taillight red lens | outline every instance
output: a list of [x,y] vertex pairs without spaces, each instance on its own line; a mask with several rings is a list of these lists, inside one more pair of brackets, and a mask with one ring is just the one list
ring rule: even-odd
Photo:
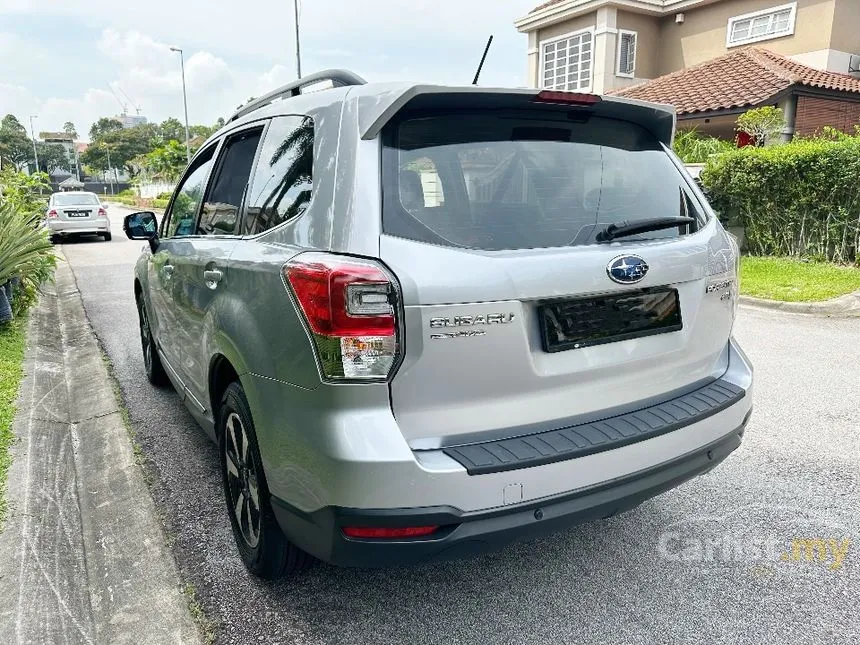
[[105,209],[103,208],[99,208],[98,211],[98,216],[101,217],[106,217],[107,215],[107,213]]
[[343,534],[352,538],[375,539],[386,539],[420,537],[430,535],[438,530],[440,526],[421,526],[417,527],[382,528],[374,527],[346,527],[342,528]]
[[52,209],[48,211],[47,216],[53,218],[58,217],[58,214],[56,210],[54,209]]
[[538,93],[534,100],[536,102],[583,105],[592,105],[601,101],[601,97],[594,94],[544,90]]
[[307,253],[299,256],[285,265],[283,271],[286,282],[291,290],[312,334],[323,375],[330,379],[384,379],[388,377],[398,357],[396,298],[396,290],[391,277],[379,266],[369,261],[318,253]]

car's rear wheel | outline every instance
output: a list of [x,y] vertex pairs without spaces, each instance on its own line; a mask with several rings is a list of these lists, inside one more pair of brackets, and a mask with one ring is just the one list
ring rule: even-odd
[[144,362],[144,366],[147,378],[151,384],[160,387],[168,384],[168,378],[160,359],[155,344],[145,303],[142,295],[137,295],[137,305],[139,317],[139,324],[141,343]]
[[102,234],[103,240],[107,242],[111,241],[112,237],[112,234],[109,232]]
[[51,244],[58,244],[60,241],[60,236],[53,234],[49,237]]
[[279,527],[273,511],[248,403],[241,385],[235,382],[228,386],[223,396],[218,415],[220,458],[226,503],[234,537],[239,553],[247,569],[255,575],[265,579],[274,579],[300,571],[312,563],[312,557],[288,541]]

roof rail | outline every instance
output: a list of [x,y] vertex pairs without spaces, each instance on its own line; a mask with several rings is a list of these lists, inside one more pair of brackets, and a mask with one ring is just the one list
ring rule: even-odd
[[253,100],[241,107],[229,118],[228,122],[235,120],[267,105],[281,98],[298,96],[303,88],[324,81],[331,81],[334,86],[350,86],[367,84],[365,80],[351,71],[340,69],[330,69],[307,75]]

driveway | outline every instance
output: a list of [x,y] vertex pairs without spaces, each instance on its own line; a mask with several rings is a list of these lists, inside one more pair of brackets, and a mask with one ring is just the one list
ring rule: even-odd
[[150,464],[155,502],[163,508],[181,571],[195,586],[204,610],[215,622],[218,643],[671,643],[860,643],[860,613],[856,612],[860,575],[860,319],[827,319],[742,307],[735,331],[756,367],[755,410],[743,446],[718,469],[625,514],[469,560],[397,570],[348,570],[319,565],[295,580],[271,584],[249,578],[235,553],[222,497],[215,450],[171,390],[154,390],[144,379],[132,291],[132,268],[142,244],[122,238],[120,223],[125,210],[113,206],[114,240],[64,244],[92,325],[112,361],[140,443]]

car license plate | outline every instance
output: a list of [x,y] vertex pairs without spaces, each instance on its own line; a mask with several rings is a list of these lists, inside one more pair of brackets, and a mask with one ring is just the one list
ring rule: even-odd
[[652,288],[593,297],[548,302],[539,307],[539,316],[542,341],[544,351],[553,352],[575,349],[675,331],[682,329],[679,295],[676,289],[666,288]]
[[87,217],[90,215],[90,211],[67,211],[66,213],[67,217],[74,218],[78,218]]

